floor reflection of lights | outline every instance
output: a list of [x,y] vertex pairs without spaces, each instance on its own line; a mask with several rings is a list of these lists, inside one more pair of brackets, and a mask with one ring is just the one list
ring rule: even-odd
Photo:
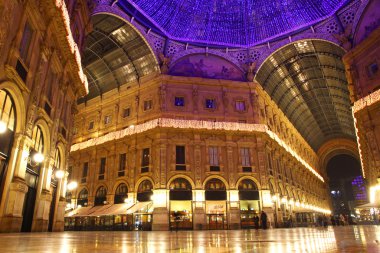
[[0,234],[0,248],[10,252],[42,252],[77,253],[88,252],[92,253],[101,252],[117,252],[128,253],[132,252],[145,253],[168,253],[221,253],[234,252],[238,253],[257,252],[271,252],[275,253],[282,252],[326,252],[330,253],[341,252],[380,252],[380,227],[374,226],[345,226],[347,227],[311,228],[275,229],[263,231],[247,230],[205,231],[184,231],[174,232],[164,231],[142,232],[107,232],[103,231],[93,232],[36,233]]

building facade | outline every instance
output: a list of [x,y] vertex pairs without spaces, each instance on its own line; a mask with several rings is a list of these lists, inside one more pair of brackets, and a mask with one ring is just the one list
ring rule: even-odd
[[[189,229],[232,229],[253,227],[253,217],[263,211],[267,212],[271,226],[285,226],[290,219],[300,223],[313,220],[312,213],[328,213],[329,205],[327,187],[319,171],[318,159],[316,154],[279,109],[257,83],[225,81],[200,78],[189,78],[158,75],[141,84],[123,88],[102,99],[94,99],[79,105],[75,122],[76,130],[69,164],[72,175],[70,179],[79,182],[79,186],[68,198],[69,207],[77,207],[79,201],[82,207],[67,214],[66,223],[68,229],[94,229],[120,227],[124,219],[113,213],[115,206],[125,206],[124,214],[129,213],[127,230],[137,228],[158,230],[178,227]],[[120,187],[125,187],[122,198],[119,197]],[[82,191],[86,193],[84,202]],[[107,223],[97,216],[104,217]]]
[[86,94],[86,83],[81,66],[79,49],[82,48],[90,11],[84,1],[15,1],[0,1],[0,148],[0,232],[63,231],[63,218],[65,205],[66,169],[72,135],[73,111],[75,107],[76,98]]

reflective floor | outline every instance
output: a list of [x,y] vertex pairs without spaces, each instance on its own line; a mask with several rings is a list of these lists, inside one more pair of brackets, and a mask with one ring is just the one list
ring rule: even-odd
[[0,234],[0,252],[79,252],[145,252],[161,253],[174,252],[183,253],[187,252],[198,253],[253,252],[356,252],[380,252],[380,226],[347,226],[324,229],[320,228],[304,228],[261,230],[208,231],[152,232],[80,232]]

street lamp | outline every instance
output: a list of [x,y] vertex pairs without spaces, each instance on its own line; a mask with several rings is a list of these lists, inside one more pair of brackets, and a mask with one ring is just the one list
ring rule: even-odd
[[67,183],[67,188],[70,192],[71,191],[77,188],[78,184],[77,182],[73,181],[68,184]]

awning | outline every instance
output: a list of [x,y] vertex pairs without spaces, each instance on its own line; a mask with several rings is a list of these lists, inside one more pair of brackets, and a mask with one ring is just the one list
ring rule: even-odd
[[111,207],[107,209],[107,214],[105,215],[116,215],[127,214],[127,210],[132,206],[131,204],[123,203],[119,204],[115,204],[111,206]]
[[66,214],[65,213],[65,217],[70,217],[87,216],[91,211],[92,213],[91,209],[94,207],[92,206],[88,206],[90,207],[81,207],[77,208],[70,212]]
[[106,215],[107,213],[107,209],[112,206],[109,203],[108,205],[96,206],[93,208],[92,212],[87,215],[89,216],[99,216]]
[[144,212],[144,210],[141,210],[147,207],[149,205],[153,203],[150,201],[146,201],[148,202],[137,202],[137,203],[127,210],[127,214],[130,214],[138,212]]

